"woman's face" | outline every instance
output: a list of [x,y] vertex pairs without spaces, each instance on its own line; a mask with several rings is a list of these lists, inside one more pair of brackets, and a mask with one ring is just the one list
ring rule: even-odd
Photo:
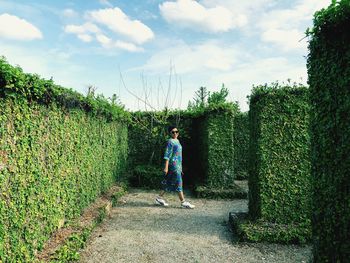
[[173,139],[177,139],[177,138],[179,134],[179,132],[177,128],[175,128],[171,130],[170,134]]

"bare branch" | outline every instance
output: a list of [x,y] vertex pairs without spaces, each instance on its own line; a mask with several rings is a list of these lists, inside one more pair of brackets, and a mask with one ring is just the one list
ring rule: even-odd
[[169,107],[168,103],[168,99],[170,95],[171,87],[172,70],[172,61],[170,61],[170,67],[168,87],[166,98],[165,103],[165,108],[169,108],[168,105]]
[[176,99],[178,86],[177,82],[177,78],[176,69],[174,65],[174,70],[175,84],[175,88],[174,97],[171,104],[170,108],[172,108],[174,104]]
[[128,93],[129,93],[140,101],[148,105],[151,109],[156,110],[152,105],[148,104],[149,103],[145,100],[144,100],[134,93],[128,89],[125,83],[121,72],[119,68],[120,77],[123,85],[123,86]]

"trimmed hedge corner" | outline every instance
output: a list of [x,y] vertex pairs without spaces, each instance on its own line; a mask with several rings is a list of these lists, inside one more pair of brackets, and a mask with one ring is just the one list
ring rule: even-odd
[[311,136],[312,148],[311,152],[313,189],[313,215],[312,219],[314,240],[313,245],[314,262],[349,262],[350,256],[350,149],[350,29],[350,1],[346,0],[333,1],[330,6],[315,13],[313,29],[307,31],[311,37],[309,47],[310,51],[307,64],[311,97]]
[[236,234],[235,241],[254,242],[266,242],[284,244],[305,244],[311,242],[311,227],[307,224],[281,224],[268,222],[260,220],[254,222],[250,221],[246,218],[248,216],[243,213],[230,213],[230,224],[234,233]]
[[[309,127],[309,111],[308,88],[295,84],[282,85],[277,83],[254,87],[250,100],[249,122],[250,126],[250,146],[249,193],[249,213],[250,219],[279,224],[295,227],[302,225],[311,227],[311,204],[310,159],[309,152],[310,148]],[[294,230],[300,234],[304,233],[307,240],[309,231]]]

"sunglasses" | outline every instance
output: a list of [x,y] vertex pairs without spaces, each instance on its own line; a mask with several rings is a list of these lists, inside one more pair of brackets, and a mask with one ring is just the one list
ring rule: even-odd
[[180,132],[177,130],[175,131],[171,131],[172,134],[178,134]]

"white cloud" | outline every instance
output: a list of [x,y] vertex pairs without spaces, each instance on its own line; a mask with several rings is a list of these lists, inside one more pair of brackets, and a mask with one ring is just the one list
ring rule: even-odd
[[110,7],[114,6],[107,0],[99,0],[100,4]]
[[67,25],[65,28],[65,32],[68,33],[76,34],[78,38],[84,42],[88,43],[96,39],[97,42],[100,43],[103,48],[109,49],[116,48],[126,50],[130,52],[138,52],[143,51],[143,49],[132,43],[127,42],[119,40],[113,40],[102,32],[97,26],[88,22],[80,26],[74,25]]
[[91,35],[87,34],[78,34],[77,37],[84,42],[85,42],[87,43],[92,41],[93,39],[93,37]]
[[41,39],[44,37],[43,36],[40,30],[36,27],[30,23],[25,20],[15,16],[6,13],[1,15],[0,16],[0,37],[9,39],[20,40],[28,40]]
[[65,9],[63,12],[63,16],[66,17],[70,18],[77,17],[78,15],[78,13],[72,9]]
[[237,12],[249,16],[247,15],[255,14],[255,15],[260,12],[267,8],[269,8],[274,5],[276,1],[274,0],[260,0],[238,1],[216,0],[201,0],[198,2],[202,4],[205,6],[209,7],[222,6],[232,11],[233,12]]
[[188,100],[192,98],[195,91],[201,86],[205,86],[210,90],[216,87],[220,87],[223,82],[230,92],[230,99],[234,101],[238,101],[242,110],[244,111],[248,110],[247,96],[251,94],[252,85],[256,85],[274,82],[275,80],[284,81],[291,78],[294,81],[302,81],[305,85],[307,78],[306,66],[302,58],[296,58],[292,59],[277,55],[273,57],[260,57],[259,50],[253,52],[249,49],[241,44],[237,45],[226,45],[221,42],[215,41],[211,41],[198,45],[188,45],[182,41],[174,42],[173,40],[173,45],[161,50],[155,54],[143,65],[139,67],[131,69],[129,73],[143,72],[147,75],[152,76],[165,76],[169,74],[169,64],[174,65],[176,72],[183,82],[183,87],[187,87],[183,91],[183,105],[187,105]]
[[323,8],[328,7],[331,3],[331,1],[329,0],[299,0],[294,10],[298,13],[303,14],[305,20],[306,20],[312,21],[312,18],[315,12]]
[[114,41],[105,35],[101,34],[97,34],[96,37],[97,41],[105,48],[117,48],[129,51],[130,52],[138,52],[143,51],[143,49],[137,46],[132,43],[125,42],[120,40]]
[[87,17],[90,20],[103,25],[107,27],[114,32],[126,37],[131,41],[137,44],[142,44],[154,38],[154,34],[152,30],[147,26],[138,20],[131,20],[120,8],[116,7],[116,8],[101,9],[96,11],[92,11],[88,12]]
[[[87,43],[96,40],[104,49],[120,49],[132,52],[140,52],[144,50],[139,45],[148,41],[154,37],[152,30],[137,20],[132,20],[118,8],[109,8],[103,9],[85,12],[85,18],[86,22],[81,25],[66,25],[63,30],[67,33],[75,34],[80,40]],[[120,39],[116,39],[116,34],[117,36]],[[99,23],[98,27],[95,23]],[[112,33],[108,30],[114,31]]]
[[184,74],[203,71],[201,70],[227,71],[232,69],[234,63],[236,63],[240,54],[238,50],[233,47],[226,46],[212,41],[197,45],[188,45],[182,42],[175,43],[173,42],[171,46],[164,48],[157,53],[150,57],[148,61],[142,67],[133,69],[134,70],[142,69],[150,72],[153,74],[160,74],[168,72],[170,61],[174,64],[179,74]]
[[288,51],[298,49],[304,49],[304,51],[307,47],[307,42],[302,40],[304,37],[304,33],[299,31],[295,29],[288,30],[276,29],[270,29],[262,33],[262,37],[261,37],[264,42],[269,42],[278,46],[284,51]]
[[306,40],[300,42],[298,41],[305,37],[304,32],[309,23],[311,22],[314,12],[329,5],[329,0],[299,0],[293,8],[287,9],[272,10],[272,11],[264,13],[258,23],[258,27],[261,31],[261,37],[262,41],[274,44],[284,51],[289,51],[298,49],[302,50],[306,50],[307,44]]
[[111,43],[112,42],[111,39],[106,36],[102,34],[97,34],[96,37],[97,41],[103,45],[103,46],[108,47]]
[[67,33],[71,33],[77,35],[78,38],[84,42],[88,43],[92,41],[93,39],[92,33],[93,34],[98,34],[100,33],[100,29],[95,25],[93,23],[89,23],[89,22],[82,25],[69,25],[65,26],[64,31]]
[[165,2],[159,5],[160,11],[165,20],[169,23],[174,23],[181,26],[190,28],[194,30],[198,30],[213,33],[222,32],[226,32],[232,29],[246,25],[247,20],[246,16],[242,14],[234,13],[230,10],[222,6],[218,6],[207,8],[199,3],[195,1],[191,0],[178,0],[175,2]]
[[10,64],[15,65],[19,65],[26,72],[38,74],[42,77],[48,79],[52,77],[57,84],[67,87],[72,87],[77,88],[82,86],[81,81],[82,77],[76,77],[81,76],[81,72],[85,69],[83,67],[74,63],[71,59],[71,52],[67,50],[51,49],[47,50],[39,49],[31,49],[29,53],[28,50],[25,46],[17,45],[11,45],[1,42],[0,41],[1,51],[6,57]]
[[307,77],[307,73],[305,64],[300,64],[296,62],[292,62],[288,59],[284,57],[272,57],[268,58],[255,59],[238,65],[229,73],[220,73],[213,75],[209,81],[208,80],[209,85],[218,85],[225,82],[225,86],[229,88],[232,99],[239,101],[242,110],[246,112],[249,108],[246,97],[251,94],[252,85],[262,85],[266,83],[270,83],[276,81],[285,81],[288,79],[306,84]]
[[88,23],[86,23],[82,25],[66,25],[64,29],[66,33],[82,34],[91,33],[99,33],[100,31],[100,30],[95,24],[87,22]]
[[132,52],[139,52],[143,51],[143,48],[141,48],[132,43],[125,42],[123,41],[118,40],[114,42],[114,47],[126,50]]
[[284,57],[271,57],[269,58],[264,58],[258,59],[237,65],[238,66],[229,73],[231,74],[219,74],[219,78],[226,82],[229,82],[237,84],[242,83],[242,84],[249,83],[248,88],[250,89],[253,84],[256,85],[268,83],[278,80],[282,81],[290,78],[298,81],[301,77],[305,79],[306,75],[306,68],[304,65],[298,66]]

